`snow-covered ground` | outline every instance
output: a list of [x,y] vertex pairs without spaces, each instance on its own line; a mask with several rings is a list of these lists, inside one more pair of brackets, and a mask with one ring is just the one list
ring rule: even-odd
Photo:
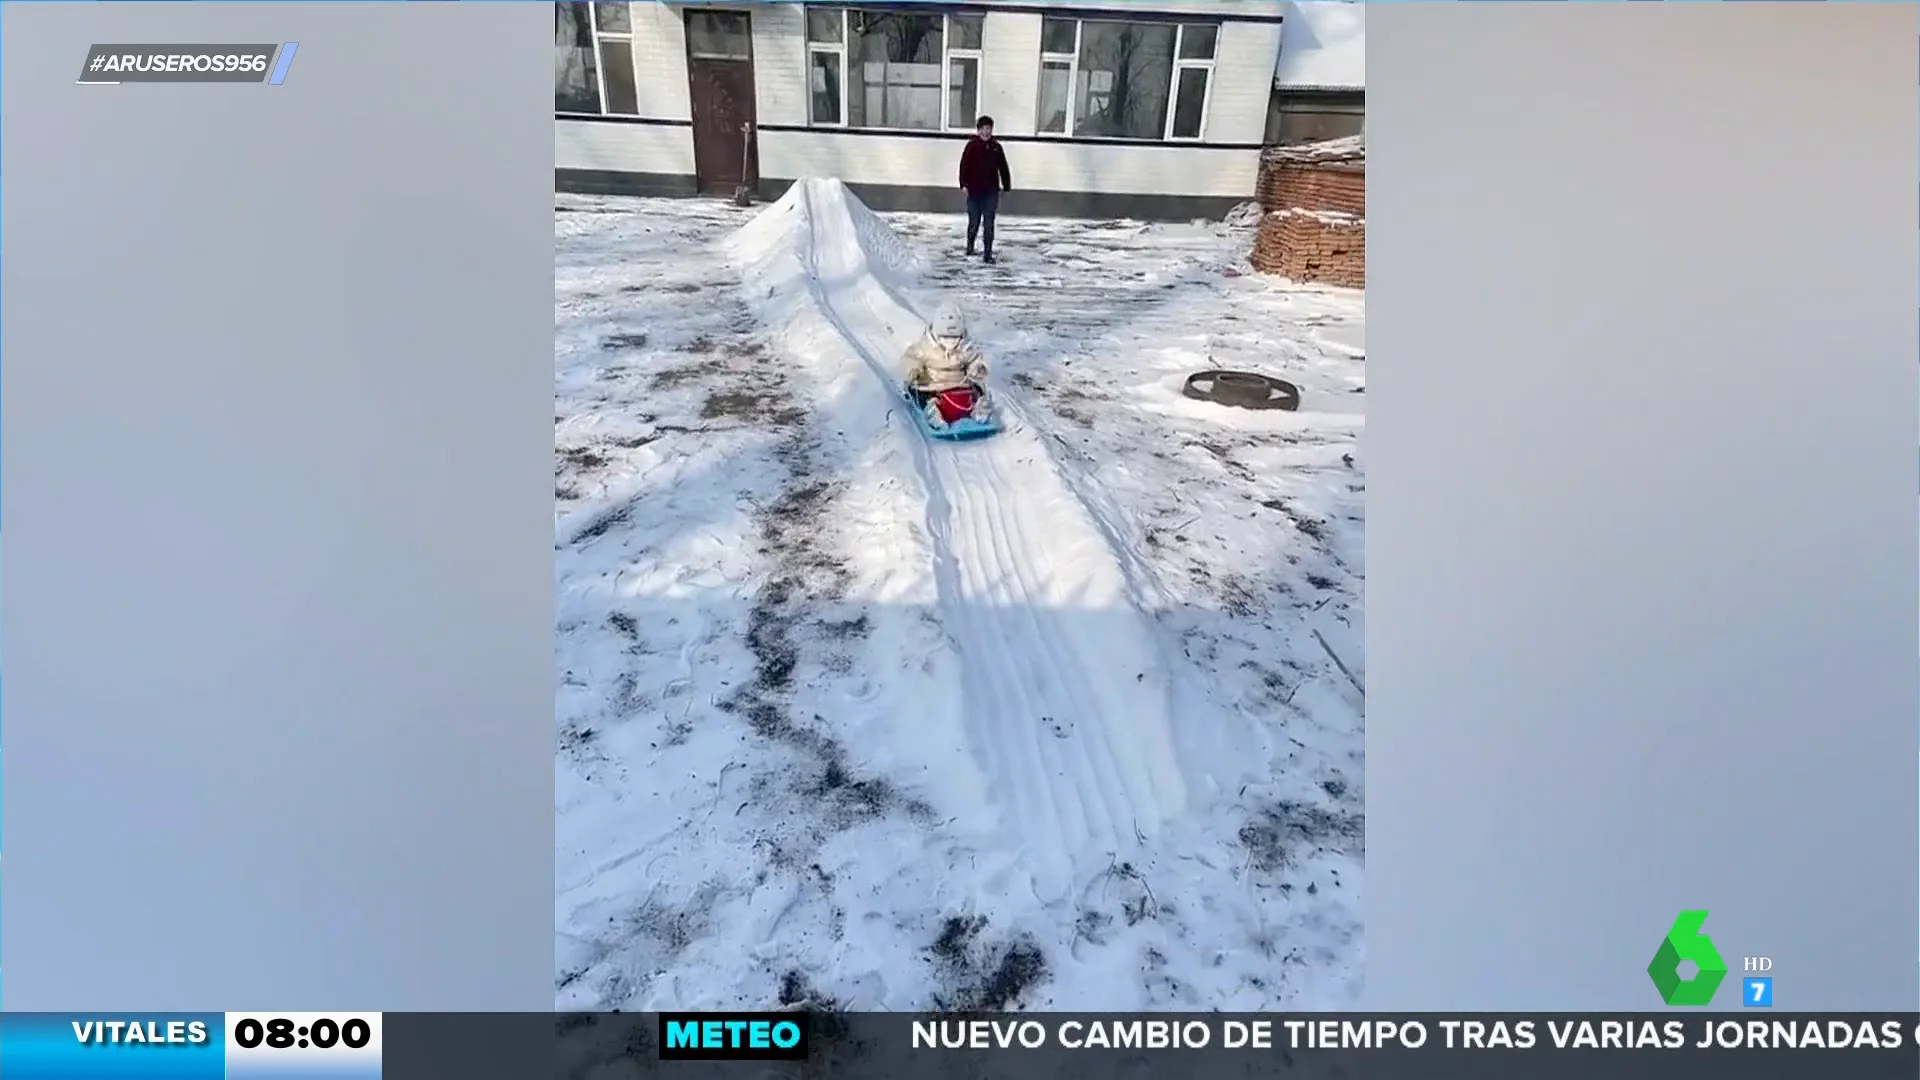
[[[775,206],[743,211],[711,202],[560,198],[556,213],[557,1008],[633,1010],[810,1004],[851,1009],[1263,1009],[1349,1006],[1359,988],[1363,841],[1363,302],[1359,292],[1291,287],[1245,270],[1249,225],[1004,220],[998,267],[960,261],[955,217],[871,214],[834,181],[806,181]],[[956,445],[928,443],[898,406],[891,369],[926,315],[949,299],[970,311],[1010,425],[996,439]],[[1276,373],[1303,387],[1300,413],[1250,413],[1184,399],[1183,377],[1211,365]]]

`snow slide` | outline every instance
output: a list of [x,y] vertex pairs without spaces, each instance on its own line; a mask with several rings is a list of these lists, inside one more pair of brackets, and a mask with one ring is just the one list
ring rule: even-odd
[[[1096,512],[1067,486],[1038,434],[1008,409],[1008,428],[995,438],[964,445],[924,440],[899,405],[897,358],[924,326],[929,304],[915,301],[913,261],[897,236],[837,180],[805,180],[730,239],[745,269],[750,297],[765,308],[785,308],[785,321],[812,324],[788,340],[809,342],[818,385],[834,385],[841,414],[893,415],[877,437],[906,442],[896,459],[911,463],[908,481],[923,494],[937,613],[961,661],[964,733],[1007,844],[1023,852],[1038,889],[1058,897],[1080,876],[1146,840],[1186,807],[1187,793],[1171,732],[1170,678],[1151,627],[1129,592],[1127,577]],[[896,737],[914,740],[916,717],[900,716]],[[861,377],[848,379],[845,366],[865,367]]]

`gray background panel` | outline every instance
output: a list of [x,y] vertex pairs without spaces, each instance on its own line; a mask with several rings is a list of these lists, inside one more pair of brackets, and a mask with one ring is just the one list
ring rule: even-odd
[[[546,1009],[552,1004],[551,11],[542,4],[155,4],[1,7],[6,124],[0,133],[4,388],[5,607],[1,627],[5,839],[0,961],[8,1009]],[[74,85],[77,66],[93,42],[300,42],[285,85]]]
[[1563,4],[1375,4],[1369,13],[1369,471],[1368,1006],[1391,1009],[1659,1009],[1646,966],[1680,908],[1709,908],[1707,930],[1733,968],[1715,1006],[1738,1009],[1741,956],[1772,956],[1777,1010],[1912,1009],[1918,1004],[1920,851],[1920,466],[1920,331],[1920,101],[1914,4]]

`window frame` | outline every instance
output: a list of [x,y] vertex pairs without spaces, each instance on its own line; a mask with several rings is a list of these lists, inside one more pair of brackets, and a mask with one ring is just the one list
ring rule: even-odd
[[[755,60],[751,28],[751,12],[716,8],[688,8],[682,14],[682,27],[687,40],[686,54],[689,61],[703,60],[733,63],[745,62],[750,64]],[[693,42],[692,19],[701,16],[746,20],[747,32],[743,39],[745,44],[743,53],[718,53],[701,51]]]
[[[1074,27],[1072,53],[1049,51],[1045,48],[1044,21],[1038,67],[1043,85],[1046,69],[1064,67],[1067,73],[1065,118],[1062,131],[1047,131],[1044,116],[1036,116],[1036,132],[1055,138],[1115,141],[1148,144],[1159,142],[1189,144],[1204,142],[1209,123],[1221,35],[1226,20],[1162,18],[1087,18],[1064,14],[1044,16],[1045,20],[1070,22]],[[1167,114],[1159,136],[1086,136],[1076,132],[1082,54],[1084,49],[1084,25],[1088,22],[1140,26],[1172,26],[1176,29],[1168,83]],[[1203,70],[1206,74],[1201,97],[1199,129],[1195,135],[1175,135],[1174,129],[1179,109],[1180,80],[1183,70]],[[1188,27],[1207,27],[1214,32],[1213,49],[1206,58],[1187,58],[1181,55]]]
[[[975,101],[978,108],[986,73],[983,52],[986,11],[973,9],[928,11],[854,4],[808,4],[803,4],[803,32],[805,36],[808,127],[833,130],[927,135],[972,130],[976,117],[952,117],[953,61],[972,60],[976,80]],[[936,128],[903,127],[850,123],[851,66],[850,62],[851,16],[855,11],[894,16],[928,17],[938,15],[942,20],[940,75],[941,124]],[[838,58],[839,84],[839,118],[828,122],[814,118],[812,79],[816,54],[829,54]],[[957,47],[952,44],[955,17],[981,19],[982,46]],[[810,17],[816,13],[837,15],[840,27],[838,42],[814,41]]]
[[[599,4],[593,0],[556,0],[557,3],[566,2],[583,3],[588,13],[589,42],[595,62],[594,79],[599,108],[597,112],[586,113],[556,109],[555,115],[560,118],[579,117],[638,117],[642,115],[639,90],[641,85],[638,75],[638,62],[633,29],[633,5],[629,0],[621,5],[628,9],[628,31],[602,31],[600,27]],[[607,64],[603,41],[623,42],[627,47],[628,64],[635,93],[634,112],[615,112],[610,109],[606,82]]]

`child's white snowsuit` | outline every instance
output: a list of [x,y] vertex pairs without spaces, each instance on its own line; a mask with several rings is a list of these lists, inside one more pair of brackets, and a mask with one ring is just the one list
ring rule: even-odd
[[908,348],[904,357],[907,385],[916,390],[931,393],[970,386],[983,386],[988,374],[986,361],[967,339],[965,323],[956,311],[943,311],[926,332]]

